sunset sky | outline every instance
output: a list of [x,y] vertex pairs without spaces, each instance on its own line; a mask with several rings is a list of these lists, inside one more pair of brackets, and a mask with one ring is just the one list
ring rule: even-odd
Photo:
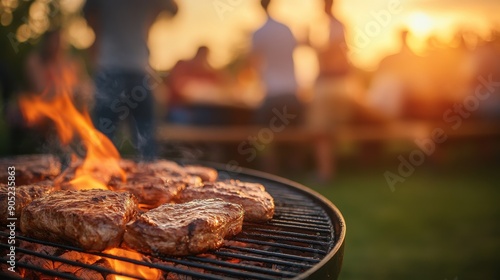
[[[337,16],[345,25],[350,57],[354,65],[365,70],[374,70],[382,57],[397,52],[399,47],[398,34],[405,27],[411,31],[410,46],[418,53],[423,54],[426,40],[433,35],[446,45],[452,44],[454,34],[459,30],[467,30],[480,35],[483,39],[487,39],[492,28],[500,29],[500,1],[495,0],[336,0],[334,9]],[[171,19],[166,15],[161,15],[150,31],[149,42],[151,53],[150,62],[155,69],[168,70],[180,59],[186,59],[192,57],[200,45],[207,45],[211,50],[210,60],[215,67],[222,67],[237,56],[247,53],[251,35],[266,19],[258,0],[212,0],[208,1],[192,0],[177,0],[179,7],[179,14]],[[270,8],[272,16],[290,27],[301,45],[296,51],[295,55],[299,79],[311,80],[315,74],[316,61],[313,47],[320,46],[324,41],[326,33],[325,17],[322,11],[322,0],[273,0]],[[93,34],[81,17],[76,17],[66,23],[67,34],[70,41],[77,48],[87,48],[94,40]],[[22,24],[17,29],[18,40],[22,42],[35,35],[39,36],[49,25],[33,25]],[[60,6],[65,14],[78,13],[85,0],[59,0]],[[47,13],[46,5],[47,1],[35,0],[30,8],[30,17]],[[1,25],[10,25],[10,18],[1,15]],[[18,0],[9,0],[13,5],[17,6]]]
[[[492,26],[500,27],[500,1],[490,0],[370,0],[338,0],[334,9],[337,15],[346,25],[347,36],[353,62],[356,66],[369,70],[374,68],[383,56],[395,52],[399,47],[397,34],[405,26],[414,34],[413,47],[418,50],[429,35],[434,34],[445,42],[451,41],[453,34],[461,28],[477,32],[486,38]],[[263,23],[265,18],[258,1],[230,0],[198,1],[194,0],[179,0],[180,12],[172,21],[165,18],[160,19],[151,31],[150,44],[152,53],[151,62],[156,69],[169,69],[178,58],[190,58],[200,44],[207,44],[212,50],[212,62],[217,66],[222,66],[238,53],[247,49],[250,34]],[[320,44],[324,33],[321,0],[274,0],[271,7],[272,16],[290,26],[299,40],[304,40],[309,33],[310,43]],[[303,60],[310,60],[310,52],[306,47],[298,50]]]
[[[435,36],[445,43],[449,43],[457,30],[468,30],[487,38],[492,27],[500,30],[500,1],[494,0],[335,0],[335,13],[345,26],[353,63],[360,68],[373,69],[382,56],[395,52],[398,48],[397,35],[402,28],[408,28],[413,34],[412,47],[418,50],[430,35]],[[168,70],[178,59],[192,57],[199,45],[208,45],[212,50],[211,60],[215,66],[222,66],[236,56],[247,50],[250,36],[264,21],[265,17],[258,0],[177,0],[179,7],[179,14],[173,19],[161,16],[150,32],[151,64],[158,70]],[[271,6],[271,15],[291,28],[299,41],[307,40],[313,45],[321,44],[325,31],[325,19],[322,12],[322,0],[273,0]],[[32,35],[42,34],[48,27],[46,15],[49,1],[35,0],[30,6],[30,16],[38,23],[32,26],[25,24],[17,27],[17,36],[19,41],[24,42]],[[93,35],[82,18],[76,17],[66,23],[67,34],[72,44],[79,48],[87,48],[93,40]],[[58,3],[64,14],[78,13],[85,0],[59,0]],[[13,15],[8,12],[0,15],[2,25],[9,26]],[[6,6],[17,7],[20,0],[4,0]],[[301,47],[298,51],[300,57],[307,57],[310,50]]]

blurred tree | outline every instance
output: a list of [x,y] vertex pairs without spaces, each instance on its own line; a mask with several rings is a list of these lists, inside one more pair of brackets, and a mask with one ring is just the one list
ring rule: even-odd
[[[48,30],[61,26],[63,15],[61,8],[61,2],[69,2],[62,0],[34,0],[30,1],[14,0],[4,0],[0,2],[0,37],[3,38],[0,42],[0,63],[8,72],[13,79],[11,82],[18,88],[24,83],[23,70],[25,57],[38,43],[42,35]],[[1,93],[8,97],[11,93]]]
[[[33,145],[29,144],[29,136],[15,132],[19,129],[16,119],[15,103],[18,95],[23,92],[28,90],[28,86],[26,74],[26,57],[38,48],[44,34],[48,31],[58,29],[62,30],[68,38],[80,37],[81,32],[74,32],[75,19],[83,20],[80,10],[85,0],[3,0],[0,3],[0,117],[0,154],[30,153],[35,152]],[[84,21],[83,30],[87,27]],[[82,45],[71,43],[77,47]]]

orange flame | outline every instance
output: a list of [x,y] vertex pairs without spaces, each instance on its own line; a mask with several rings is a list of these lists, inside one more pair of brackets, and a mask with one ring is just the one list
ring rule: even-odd
[[74,179],[69,183],[76,189],[107,189],[106,185],[96,177],[96,173],[106,176],[118,175],[125,181],[125,173],[119,165],[120,156],[119,153],[111,141],[94,127],[88,113],[82,113],[77,110],[74,105],[71,98],[73,85],[76,83],[76,78],[69,70],[61,75],[60,80],[56,81],[51,88],[40,95],[28,96],[19,100],[20,107],[25,118],[29,124],[33,124],[44,117],[50,118],[56,125],[58,136],[63,144],[67,144],[78,135],[86,149],[86,156],[81,166],[77,168]]
[[[133,264],[132,263],[109,258],[107,258],[110,263],[111,267],[117,272],[122,273],[126,273],[131,275],[135,275],[137,278],[152,279],[159,279],[161,275],[161,271],[157,269],[152,268]],[[109,254],[116,256],[125,257],[131,259],[140,261],[144,261],[144,255],[137,252],[130,251],[118,248],[115,248],[107,250],[103,252]],[[136,279],[123,276],[115,276],[115,280]]]

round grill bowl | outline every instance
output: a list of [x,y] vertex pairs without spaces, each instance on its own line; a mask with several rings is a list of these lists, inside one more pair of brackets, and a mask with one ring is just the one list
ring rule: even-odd
[[[236,179],[243,181],[263,184],[274,199],[275,211],[273,218],[265,223],[244,222],[242,232],[226,242],[221,248],[200,255],[183,257],[155,256],[150,262],[119,258],[123,261],[160,270],[171,279],[258,279],[262,280],[277,279],[338,279],[342,264],[346,231],[345,222],[340,211],[328,200],[316,192],[298,183],[276,176],[254,170],[239,168],[236,173],[221,165],[208,163],[189,163],[215,167],[219,173],[219,180]],[[73,251],[109,258],[118,258],[115,256],[100,252],[90,252],[71,246],[29,238],[19,233],[15,238],[29,243],[52,247],[62,252]],[[56,261],[79,267],[84,265],[64,259],[59,255],[41,254],[28,248],[18,247],[19,252],[33,257],[42,263]],[[15,266],[66,279],[76,279],[75,277],[61,272],[52,271],[42,267],[19,261]],[[0,248],[8,249],[11,245],[6,242],[7,233],[0,232],[5,243],[0,243]],[[86,265],[86,269],[101,271],[103,268]],[[119,274],[115,271],[106,270],[106,274]],[[1,269],[0,275],[6,276]]]
[[[346,226],[344,218],[338,208],[329,200],[315,191],[305,186],[298,183],[281,177],[258,171],[244,168],[238,168],[238,172],[232,172],[216,164],[209,164],[203,163],[203,165],[211,165],[219,171],[220,179],[237,179],[243,181],[260,183],[264,185],[267,191],[275,198],[276,210],[275,216],[271,222],[281,224],[278,220],[285,219],[288,211],[303,213],[312,217],[316,213],[319,218],[325,218],[331,226],[330,237],[328,240],[329,245],[324,247],[326,254],[318,257],[322,259],[310,268],[292,279],[338,279],[341,269],[344,252],[344,245],[346,233]],[[325,235],[325,231],[317,232],[313,229],[310,231],[306,230],[307,234]],[[309,226],[314,228],[314,222]]]

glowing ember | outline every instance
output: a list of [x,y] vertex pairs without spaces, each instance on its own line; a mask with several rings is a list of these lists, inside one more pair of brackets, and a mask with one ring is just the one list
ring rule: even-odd
[[107,189],[106,185],[96,176],[98,172],[101,178],[114,175],[121,176],[125,181],[125,174],[119,165],[120,156],[119,153],[111,141],[104,135],[95,129],[87,113],[81,113],[75,107],[71,99],[71,90],[76,80],[71,73],[65,73],[57,83],[40,95],[24,97],[20,101],[20,107],[26,120],[29,124],[33,124],[45,117],[50,118],[55,123],[58,135],[63,144],[67,144],[77,136],[80,138],[86,150],[86,156],[84,161],[76,170],[74,179],[69,183],[76,189]]
[[[161,271],[157,269],[147,267],[138,265],[135,265],[131,263],[109,258],[107,258],[111,266],[116,272],[121,273],[126,273],[130,275],[134,275],[138,278],[151,279],[159,279],[161,275]],[[140,261],[144,261],[144,255],[136,252],[117,248],[114,248],[103,252],[111,255],[118,256]],[[115,280],[136,279],[123,276],[115,276]]]

